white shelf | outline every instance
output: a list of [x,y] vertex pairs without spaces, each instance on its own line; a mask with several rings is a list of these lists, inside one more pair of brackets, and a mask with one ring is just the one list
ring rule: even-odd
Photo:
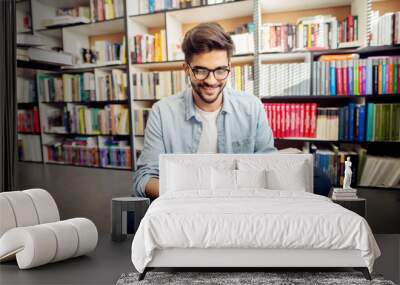
[[172,16],[177,20],[182,23],[192,23],[209,22],[240,17],[251,16],[253,15],[253,1],[247,0],[249,1],[229,2],[223,4],[219,4],[206,6],[194,7],[189,9],[185,9],[167,12],[166,13]]
[[118,18],[116,19],[99,22],[68,27],[63,28],[63,30],[67,30],[72,33],[75,33],[88,36],[103,35],[121,32],[122,33],[123,33],[125,28],[124,25],[124,19],[122,18]]
[[93,64],[89,63],[79,64],[71,66],[66,66],[62,67],[62,69],[67,70],[75,70],[86,69],[105,68],[117,68],[124,67],[123,63],[120,61],[113,61],[102,64]]
[[261,7],[262,13],[267,13],[265,12],[272,13],[302,10],[316,9],[320,8],[335,7],[350,5],[352,1],[350,0],[310,0],[304,1],[282,0],[262,0]]
[[[157,62],[148,63],[134,64],[131,65],[136,68],[157,69],[159,68],[164,69],[170,69],[168,68],[175,69],[180,68],[184,62],[184,60],[179,60],[175,61]],[[254,61],[254,56],[252,55],[237,55],[239,56],[235,56],[231,57],[232,64],[239,64],[246,63]]]
[[266,62],[271,63],[283,61],[301,60],[307,62],[307,61],[311,61],[311,53],[309,52],[289,52],[287,53],[278,53],[264,54],[260,54],[260,59],[262,63]]
[[134,16],[129,16],[131,17],[129,18],[137,23],[142,25],[146,27],[152,28],[157,27],[164,27],[165,25],[165,13],[153,13],[155,14],[150,14]]
[[135,63],[131,65],[136,68],[157,69],[160,68],[164,69],[173,68],[173,69],[182,67],[183,62],[184,63],[183,59],[182,61],[169,61],[159,62],[143,63],[139,64]]

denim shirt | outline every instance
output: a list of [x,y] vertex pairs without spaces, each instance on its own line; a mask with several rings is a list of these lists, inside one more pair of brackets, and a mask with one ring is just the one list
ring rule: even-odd
[[[136,196],[145,197],[145,186],[151,177],[159,178],[159,154],[166,153],[197,153],[202,131],[202,123],[195,109],[191,87],[175,95],[166,97],[153,105],[146,125],[143,150],[137,162],[137,169],[134,174],[134,188]],[[218,137],[217,141],[218,153],[262,153],[275,151],[273,136],[271,129],[268,123],[264,109],[259,99],[252,95],[226,87],[223,92],[223,104],[217,119]]]

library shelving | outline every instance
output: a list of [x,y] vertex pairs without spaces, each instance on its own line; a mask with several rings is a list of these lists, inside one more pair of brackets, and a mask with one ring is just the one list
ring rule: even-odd
[[[90,22],[46,27],[41,24],[44,19],[53,17],[59,8],[86,6],[93,10],[91,0],[30,0],[32,11],[32,32],[46,38],[49,45],[60,48],[73,55],[73,65],[54,68],[50,75],[62,78],[63,74],[75,75],[89,73],[94,74],[96,91],[100,89],[97,79],[116,70],[126,73],[126,99],[107,98],[108,100],[39,100],[40,117],[43,122],[46,111],[63,110],[69,106],[83,106],[82,108],[99,110],[108,105],[124,105],[128,110],[129,133],[121,137],[115,136],[114,140],[121,139],[131,150],[131,169],[135,171],[137,156],[143,147],[143,133],[147,117],[152,105],[160,99],[186,87],[182,73],[183,55],[180,45],[186,31],[201,22],[217,22],[233,35],[238,48],[232,59],[232,70],[229,85],[253,93],[265,104],[315,104],[326,122],[327,114],[346,111],[350,106],[365,116],[363,121],[368,122],[368,107],[380,109],[389,108],[380,105],[395,105],[400,103],[399,89],[366,93],[363,86],[353,95],[331,95],[326,84],[316,82],[317,67],[322,69],[321,59],[327,56],[356,54],[361,63],[372,57],[387,57],[400,55],[400,45],[394,41],[391,45],[373,46],[373,10],[382,14],[400,11],[399,0],[312,0],[308,1],[254,0],[229,1],[225,0],[179,1],[173,2],[141,0],[135,1],[122,1],[124,7],[122,16],[101,19],[97,18],[99,11],[90,17]],[[387,139],[381,136],[376,140],[367,140],[367,126],[363,126],[363,140],[356,140],[286,137],[277,136],[275,145],[279,148],[294,146],[312,153],[315,146],[325,150],[336,146],[334,152],[367,150],[368,154],[398,156],[400,142]],[[56,134],[41,127],[43,154],[48,146],[60,143],[59,138],[71,139],[85,136],[76,132],[68,134]],[[119,51],[118,56],[89,63],[81,51],[103,50],[110,47]],[[146,86],[138,86],[139,78],[154,84],[159,78],[164,85],[149,85],[157,91],[149,92]],[[279,79],[282,73],[294,77],[293,81]],[[284,81],[294,86],[282,92],[286,87],[278,83]],[[87,135],[87,137],[99,140],[102,135]],[[175,78],[175,84],[167,82],[165,78]],[[54,163],[44,155],[44,162]],[[349,91],[346,87],[338,93]],[[100,163],[89,167],[100,167]]]

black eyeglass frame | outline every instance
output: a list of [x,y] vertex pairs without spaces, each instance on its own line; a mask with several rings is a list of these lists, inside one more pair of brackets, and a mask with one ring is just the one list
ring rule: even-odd
[[[211,71],[212,72],[215,79],[219,81],[225,80],[229,76],[231,69],[227,67],[226,68],[220,67],[218,67],[214,69],[209,69],[205,67],[198,68],[194,67],[194,69],[188,62],[188,65],[192,72],[194,76],[197,80],[203,81],[207,79],[210,75]],[[197,77],[194,71],[197,69],[206,70],[209,72],[205,78],[201,79],[197,78]],[[221,79],[218,79],[215,74],[215,70],[216,72],[218,70],[223,70],[227,71],[227,73],[225,77]]]

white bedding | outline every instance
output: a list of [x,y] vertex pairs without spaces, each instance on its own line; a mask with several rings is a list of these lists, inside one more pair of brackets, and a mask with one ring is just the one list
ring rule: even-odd
[[332,202],[328,198],[306,192],[257,189],[248,189],[239,191],[218,191],[218,198],[215,192],[209,194],[203,191],[190,191],[166,193],[152,203],[145,216],[141,222],[132,244],[132,261],[136,269],[141,273],[152,258],[155,249],[175,248],[269,248],[280,249],[284,248],[295,249],[359,249],[366,265],[371,272],[375,258],[380,257],[380,252],[367,222],[360,216]]

